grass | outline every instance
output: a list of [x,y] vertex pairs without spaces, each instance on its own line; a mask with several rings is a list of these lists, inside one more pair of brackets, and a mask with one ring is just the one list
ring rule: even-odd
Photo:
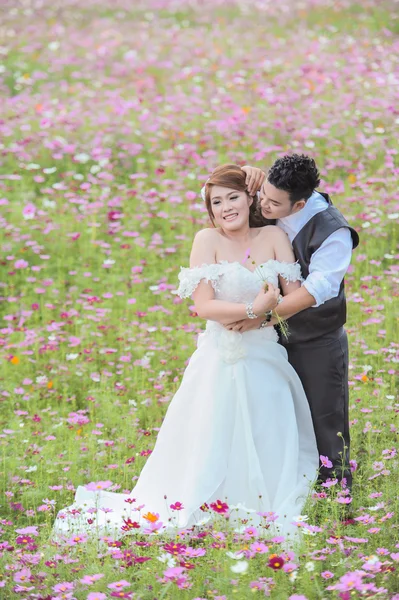
[[[265,10],[241,5],[147,3],[134,5],[104,1],[79,6],[70,2],[46,2],[34,16],[1,8],[9,31],[0,43],[4,57],[0,160],[1,244],[0,493],[0,598],[88,598],[91,592],[111,598],[111,584],[124,579],[141,600],[264,597],[284,600],[296,594],[309,600],[360,597],[393,598],[399,591],[396,579],[398,557],[397,360],[398,152],[395,74],[397,70],[397,19],[390,3],[305,3],[301,9],[286,0]],[[296,557],[288,556],[278,540],[267,543],[268,551],[252,555],[248,548],[270,538],[267,528],[254,537],[232,531],[223,519],[201,539],[189,533],[178,541],[206,552],[200,557],[179,556],[175,562],[188,561],[181,580],[163,578],[168,564],[160,562],[166,540],[157,535],[126,538],[122,549],[136,554],[132,562],[103,543],[73,543],[61,549],[48,542],[55,513],[72,502],[77,485],[110,479],[121,491],[132,489],[150,451],[203,323],[192,314],[191,301],[178,302],[174,294],[180,265],[187,265],[193,235],[208,222],[198,193],[203,181],[216,164],[229,161],[266,167],[283,151],[311,152],[321,167],[324,189],[361,234],[361,245],[354,255],[346,281],[350,346],[350,411],[353,458],[358,463],[350,508],[340,503],[337,487],[327,488],[325,497],[311,497],[306,508],[308,522],[321,530],[304,538]],[[237,563],[226,552],[244,551],[249,570],[239,575],[230,569]],[[268,564],[272,553],[296,564],[290,569],[273,570]],[[359,571],[370,572],[376,577],[363,576],[363,584],[339,582],[341,578]],[[23,545],[17,529],[34,526],[31,543]],[[86,574],[104,574],[92,586],[80,581]],[[70,414],[81,410],[89,422],[75,424]],[[28,82],[37,69],[47,76]],[[362,588],[365,582],[374,584],[378,591]],[[71,582],[73,591],[56,587]],[[30,75],[21,83],[18,73]],[[48,49],[59,38],[60,47]]]

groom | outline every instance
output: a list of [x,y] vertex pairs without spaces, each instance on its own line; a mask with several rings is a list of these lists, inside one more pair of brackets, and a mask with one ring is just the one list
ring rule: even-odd
[[[288,320],[289,332],[288,339],[280,339],[287,351],[289,361],[299,375],[310,405],[319,454],[324,457],[320,465],[320,481],[336,476],[340,480],[345,479],[347,487],[351,488],[352,479],[349,461],[350,443],[348,409],[348,343],[344,325],[346,321],[346,303],[344,287],[344,277],[351,260],[352,250],[358,246],[359,236],[333,204],[327,194],[315,191],[320,183],[319,173],[314,160],[306,155],[292,154],[278,159],[271,167],[266,179],[260,170],[245,166],[248,188],[253,187],[263,181],[260,194],[260,206],[262,214],[266,219],[273,220],[288,235],[301,268],[304,281],[300,289],[286,296],[276,309],[279,316]],[[260,326],[261,317],[256,320],[239,322],[230,328],[238,331],[245,331]]]

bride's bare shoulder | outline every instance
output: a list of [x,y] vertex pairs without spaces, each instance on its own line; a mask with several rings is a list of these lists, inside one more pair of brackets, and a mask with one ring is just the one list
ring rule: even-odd
[[215,241],[219,238],[220,234],[219,234],[217,229],[213,228],[204,228],[206,229],[199,230],[195,235],[195,241],[200,241],[201,242],[208,243],[213,240],[215,240]]
[[197,265],[216,263],[217,239],[218,234],[216,229],[207,228],[197,232],[194,238],[190,258],[190,267],[199,266]]
[[276,225],[265,225],[265,226],[258,228],[262,231],[260,231],[260,235],[267,237],[273,236],[277,239],[279,239],[283,237],[287,237],[287,235],[281,228]]

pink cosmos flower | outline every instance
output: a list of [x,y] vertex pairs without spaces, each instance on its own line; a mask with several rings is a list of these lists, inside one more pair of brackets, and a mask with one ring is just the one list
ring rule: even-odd
[[35,216],[36,210],[36,206],[32,203],[27,203],[23,209],[22,214],[24,219],[26,220],[33,219]]
[[106,489],[112,486],[114,484],[110,481],[100,481],[96,482],[92,482],[86,485],[85,488],[89,491],[97,491]]
[[79,581],[84,585],[91,585],[93,584],[100,579],[104,577],[104,574],[96,574],[94,575],[86,575]]
[[27,527],[14,530],[18,533],[22,535],[30,535],[37,536],[39,535],[38,531],[37,526],[27,526]]
[[321,577],[324,579],[330,579],[334,577],[334,574],[332,572],[328,571],[325,571],[321,573]]
[[347,496],[348,497],[340,497],[336,499],[337,502],[341,504],[350,504],[352,502],[352,498]]
[[269,547],[262,542],[255,542],[251,544],[250,549],[253,552],[259,554],[263,554],[268,552],[269,548]]
[[337,484],[338,483],[338,479],[328,479],[320,485],[322,485],[322,487],[328,488],[333,486]]
[[320,461],[323,467],[330,468],[332,468],[333,464],[332,463],[327,456],[320,455]]
[[183,567],[172,567],[170,568],[165,570],[163,574],[167,579],[171,579],[171,580],[175,579],[183,574],[185,570]]
[[112,590],[119,590],[130,586],[131,584],[125,580],[120,580],[122,581],[115,582],[107,585],[108,588]]
[[57,584],[52,588],[53,590],[54,591],[58,593],[61,592],[66,592],[70,591],[74,589],[74,584],[69,582],[64,582]]
[[350,469],[352,473],[356,471],[358,466],[357,462],[355,460],[351,460],[349,461],[350,465]]
[[90,592],[88,595],[86,600],[106,600],[107,596],[107,595],[101,592]]
[[23,259],[19,259],[14,263],[14,267],[17,269],[23,269],[29,266],[29,263]]
[[31,570],[27,568],[23,568],[22,570],[15,573],[14,576],[14,581],[17,583],[25,583],[29,581],[31,576]]
[[352,590],[356,590],[361,591],[363,583],[362,578],[364,573],[360,572],[349,572],[344,575],[340,578],[339,583],[332,586],[329,586],[325,589],[330,590],[336,590],[344,592]]
[[187,547],[184,553],[184,557],[185,556],[192,558],[204,556],[206,553],[206,549],[204,548],[195,548]]

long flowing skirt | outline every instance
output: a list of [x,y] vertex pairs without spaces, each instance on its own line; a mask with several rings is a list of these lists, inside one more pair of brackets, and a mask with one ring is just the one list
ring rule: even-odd
[[197,347],[186,369],[180,386],[169,406],[152,453],[149,457],[130,495],[105,491],[89,491],[83,486],[78,487],[73,505],[59,512],[54,525],[54,534],[86,533],[90,532],[122,534],[129,520],[147,531],[159,528],[161,532],[201,524],[227,509],[220,503],[207,511],[202,505],[210,505],[218,500],[227,504],[229,519],[238,527],[244,517],[249,524],[258,525],[268,519],[283,533],[293,532],[295,516],[300,515],[318,468],[318,454],[309,406],[299,378],[288,362],[286,350],[277,343],[274,329],[252,331],[241,334],[226,331],[217,324],[208,322],[206,331],[199,336]]

